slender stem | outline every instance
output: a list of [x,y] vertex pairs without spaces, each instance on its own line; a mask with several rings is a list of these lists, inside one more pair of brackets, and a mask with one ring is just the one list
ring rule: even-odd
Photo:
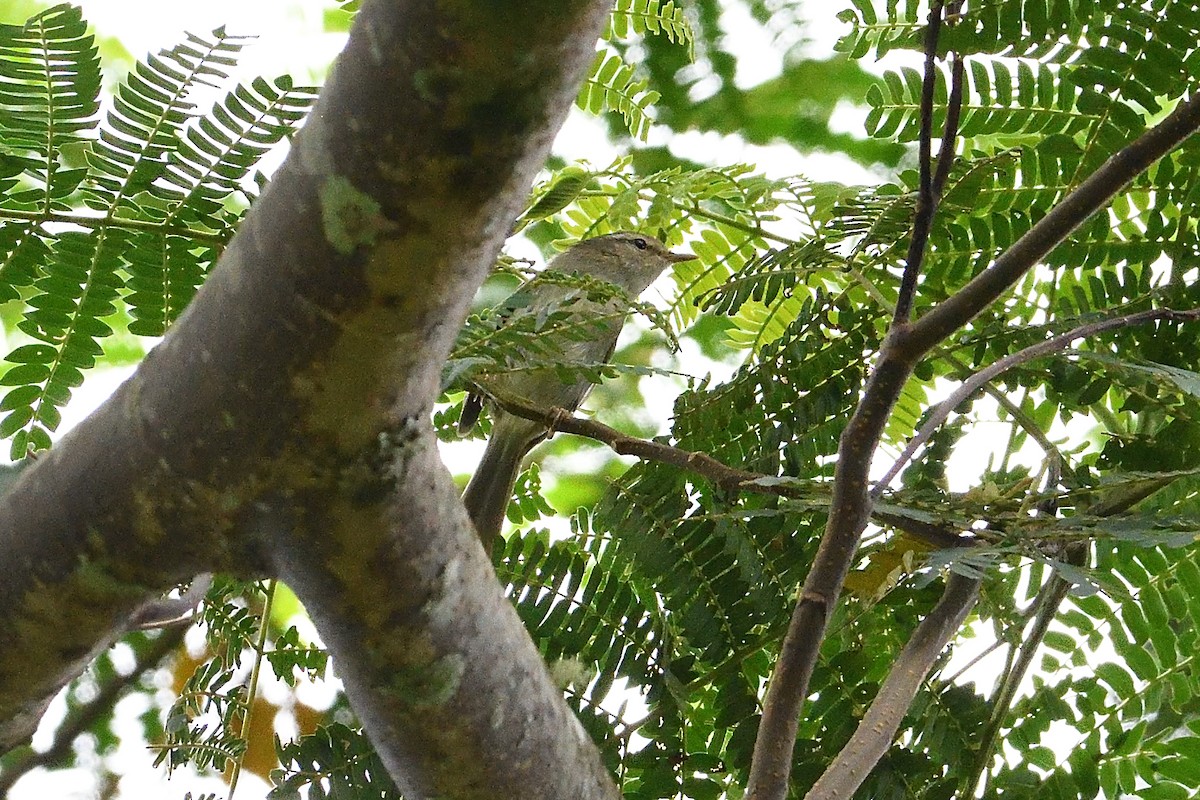
[[[937,204],[931,171],[932,151],[931,142],[934,92],[938,73],[936,68],[937,48],[942,20],[943,0],[935,0],[930,10],[925,40],[925,64],[922,87],[919,136],[919,182],[916,211],[905,265],[893,319],[895,325],[907,323],[911,315],[918,277],[925,254]],[[943,140],[943,152],[947,149]]]
[[200,231],[195,229],[149,221],[117,217],[100,217],[54,212],[25,212],[5,208],[0,217],[37,223],[54,222],[68,224],[90,229],[113,229],[147,231],[164,234],[181,236],[193,241],[206,242],[223,246],[229,238],[227,234]]
[[[694,203],[686,206],[688,215],[706,219],[770,240],[785,244],[793,244],[794,240],[782,235],[772,233],[756,225],[750,224],[732,217],[714,212]],[[615,197],[619,192],[602,190],[586,190],[579,193],[581,197]]]
[[795,242],[784,236],[769,232],[758,226],[742,222],[734,218],[715,213],[696,204],[692,204],[688,210],[689,215],[696,216],[756,235],[762,238],[786,244],[791,244]]
[[1196,92],[1160,123],[1116,153],[1050,210],[986,269],[951,296],[903,330],[897,331],[895,342],[898,354],[913,359],[920,357],[993,303],[1029,270],[1080,225],[1102,208],[1131,181],[1200,128],[1200,92]]
[[[264,591],[264,604],[260,619],[260,629],[258,639],[256,643],[254,660],[248,685],[244,712],[238,733],[244,739],[249,731],[254,703],[257,695],[262,663],[264,659],[267,646],[267,638],[270,626],[270,617],[273,600],[278,584],[277,579],[270,579]],[[249,747],[249,741],[247,747],[240,758],[235,761],[231,770],[227,800],[233,800],[238,783],[244,759]]]
[[1072,341],[1089,337],[1105,331],[1163,320],[1188,321],[1200,319],[1200,308],[1186,310],[1154,309],[1078,326],[1067,332],[1030,346],[996,361],[967,379],[945,400],[939,404],[896,461],[871,491],[876,499],[919,449],[948,417],[953,410],[982,386],[1012,367],[1066,348]]
[[[1008,664],[992,701],[992,712],[979,745],[974,766],[962,786],[963,797],[972,797],[981,780],[985,780],[1003,724],[1007,718],[1020,684],[1070,588],[1071,584],[1055,572],[1040,592],[1035,606],[1037,611],[1032,629],[1014,651],[1010,651]],[[1086,543],[1077,542],[1068,546],[1066,561],[1077,566],[1085,565],[1089,548]]]
[[953,685],[957,683],[959,678],[997,650],[1003,646],[1003,642],[998,639],[973,657],[953,674],[943,679],[947,685]]

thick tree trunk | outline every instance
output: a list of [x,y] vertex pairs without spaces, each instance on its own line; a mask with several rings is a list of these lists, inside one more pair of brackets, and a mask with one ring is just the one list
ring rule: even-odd
[[0,745],[8,749],[27,738],[47,700],[115,636],[145,597],[203,570],[279,575],[297,590],[329,645],[356,710],[407,797],[606,797],[616,795],[595,750],[566,707],[490,570],[436,451],[429,420],[442,362],[577,89],[608,10],[604,2],[440,3],[367,1],[318,105],[291,153],[184,317],[114,398],[28,471],[0,503],[0,604]]

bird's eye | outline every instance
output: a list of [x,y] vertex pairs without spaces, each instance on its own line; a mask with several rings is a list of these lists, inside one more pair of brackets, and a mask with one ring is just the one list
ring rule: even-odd
[[641,238],[637,238],[632,241],[635,247],[640,250],[647,250],[648,245],[645,239]]

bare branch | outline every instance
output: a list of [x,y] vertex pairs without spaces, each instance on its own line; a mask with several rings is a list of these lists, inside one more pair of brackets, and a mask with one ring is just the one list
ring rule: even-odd
[[1159,320],[1190,321],[1200,319],[1200,309],[1180,310],[1154,309],[1078,326],[1067,332],[1030,346],[1000,359],[969,377],[945,400],[935,408],[895,462],[870,492],[873,499],[877,499],[939,427],[960,404],[989,382],[1013,367],[1064,349],[1073,341],[1090,337],[1106,331],[1143,324]]
[[[597,421],[574,416],[561,409],[541,409],[516,400],[491,394],[489,399],[508,413],[543,424],[550,430],[585,437],[605,444],[618,454],[634,456],[643,460],[666,464],[696,474],[726,492],[741,492],[804,500],[812,499],[811,489],[779,477],[733,468],[703,452],[685,450],[661,443],[633,437]],[[881,524],[893,527],[939,548],[961,547],[975,542],[973,536],[960,534],[953,526],[931,523],[924,519],[906,515],[894,507],[886,511],[874,510],[872,516]]]
[[[917,283],[937,205],[931,172],[932,152],[931,146],[934,92],[938,73],[936,66],[937,48],[943,16],[943,0],[934,0],[930,9],[925,40],[925,59],[920,112],[920,125],[918,139],[919,184],[915,214],[908,250],[893,317],[894,324],[907,323],[910,317]],[[947,143],[943,138],[942,147],[943,155],[947,150]]]
[[918,626],[894,663],[892,668],[850,740],[806,795],[804,800],[832,800],[851,797],[886,752],[925,677],[948,642],[960,627],[977,600],[980,581],[950,572],[942,598]]
[[1200,91],[1181,103],[1168,117],[1115,154],[1056,205],[988,268],[960,290],[897,335],[893,343],[899,355],[911,360],[919,357],[969,321],[993,302],[1080,225],[1102,208],[1131,181],[1200,128]]

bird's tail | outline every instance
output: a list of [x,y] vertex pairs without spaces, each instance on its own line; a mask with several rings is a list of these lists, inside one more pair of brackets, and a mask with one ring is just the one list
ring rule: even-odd
[[484,453],[464,492],[462,499],[486,552],[490,555],[494,544],[501,531],[522,460],[531,447],[528,436],[504,429],[503,423],[498,423],[494,428]]

